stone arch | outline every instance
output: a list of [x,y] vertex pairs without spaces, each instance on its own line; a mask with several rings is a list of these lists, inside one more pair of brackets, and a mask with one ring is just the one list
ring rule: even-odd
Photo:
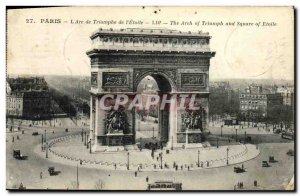
[[163,71],[157,71],[149,69],[150,70],[145,70],[136,72],[134,75],[134,82],[133,91],[136,92],[138,86],[142,79],[149,75],[149,76],[153,77],[156,81],[160,90],[160,91],[167,92],[175,92],[177,88],[176,84],[174,80],[174,75],[173,78],[168,75]]
[[[175,92],[176,90],[176,84],[173,79],[172,77],[163,71],[159,71],[151,69],[147,69],[139,72],[134,75],[134,86],[133,91],[136,92],[139,84],[145,77],[149,76],[153,77],[157,84],[160,92],[159,94],[162,98],[163,94],[171,94]],[[174,112],[176,111],[159,110],[158,115],[158,120],[159,126],[158,126],[160,141],[160,145],[161,145],[165,146],[170,145],[172,136],[171,136],[176,128],[174,128],[174,122],[170,119],[174,119]],[[169,99],[171,99],[170,96]]]

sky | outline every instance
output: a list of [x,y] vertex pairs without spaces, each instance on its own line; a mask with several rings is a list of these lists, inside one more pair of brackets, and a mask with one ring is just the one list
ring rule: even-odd
[[[279,79],[294,80],[294,24],[293,11],[291,7],[233,7],[229,8],[219,7],[130,7],[123,8],[119,7],[66,7],[64,8],[47,8],[12,10],[8,10],[7,33],[7,73],[15,75],[31,74],[36,75],[90,75],[90,63],[85,51],[91,49],[91,42],[89,37],[91,33],[99,28],[163,28],[184,31],[191,31],[196,32],[200,31],[207,32],[212,36],[210,44],[211,51],[216,51],[216,56],[211,59],[210,72],[210,79]],[[144,25],[133,25],[117,24],[113,25],[85,24],[71,24],[71,21],[80,20],[84,21],[89,20],[131,20],[142,21]],[[63,22],[59,24],[41,23],[41,19],[59,19]],[[187,22],[192,21],[193,25],[171,25],[170,21]],[[223,23],[223,26],[203,25],[203,21],[207,22]],[[236,25],[240,23],[253,23],[253,26],[246,26]],[[155,21],[160,21],[167,24],[153,25]],[[263,22],[277,25],[269,26],[262,26]],[[232,26],[227,26],[228,21],[235,24]],[[260,23],[259,28],[254,24]]]

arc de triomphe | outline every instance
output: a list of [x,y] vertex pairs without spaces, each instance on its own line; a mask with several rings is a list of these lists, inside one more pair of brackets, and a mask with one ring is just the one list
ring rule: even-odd
[[[211,52],[209,46],[211,37],[208,33],[204,33],[200,31],[196,33],[157,29],[132,29],[110,30],[100,29],[91,35],[92,47],[86,54],[90,57],[91,67],[91,88],[90,137],[92,144],[92,151],[98,151],[107,150],[110,148],[129,149],[133,147],[135,143],[135,111],[109,111],[103,110],[100,106],[100,100],[104,95],[111,94],[115,95],[124,94],[132,98],[136,95],[137,86],[143,78],[150,75],[156,80],[159,88],[159,94],[169,94],[171,98],[178,103],[181,98],[172,96],[177,94],[184,95],[188,95],[195,94],[201,105],[201,109],[197,112],[189,113],[187,111],[173,110],[168,111],[164,110],[159,110],[159,124],[160,140],[168,148],[185,146],[199,144],[203,141],[203,135],[208,127],[209,70],[210,62],[210,58],[214,57],[215,52]],[[126,123],[120,128],[113,130],[109,123],[113,120],[109,118],[126,118]],[[187,122],[194,118],[201,119],[201,122],[198,126],[190,127]]]

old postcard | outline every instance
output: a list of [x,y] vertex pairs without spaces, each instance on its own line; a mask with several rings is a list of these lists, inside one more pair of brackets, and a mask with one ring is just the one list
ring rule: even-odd
[[294,26],[294,7],[153,7],[141,6],[137,7],[57,7],[23,8],[7,7],[6,124],[6,189],[11,190],[96,190],[171,191],[211,190],[244,191],[295,190],[295,130]]

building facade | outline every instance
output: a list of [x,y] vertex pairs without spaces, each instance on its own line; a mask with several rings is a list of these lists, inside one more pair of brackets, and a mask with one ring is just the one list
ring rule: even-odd
[[[135,111],[120,111],[116,114],[116,111],[105,111],[100,108],[100,101],[103,96],[107,94],[118,94],[122,93],[127,95],[132,99],[135,95],[137,91],[137,87],[143,78],[150,76],[154,78],[159,88],[159,95],[168,94],[171,96],[180,93],[189,95],[193,93],[197,95],[197,99],[201,102],[201,112],[187,115],[186,111],[159,111],[159,123],[160,141],[170,147],[179,144],[201,143],[202,133],[207,130],[208,120],[209,72],[210,59],[215,55],[215,52],[211,52],[209,47],[210,37],[208,33],[199,32],[197,33],[157,29],[132,29],[110,30],[99,29],[91,35],[92,47],[87,53],[91,60],[91,108],[90,139],[93,144],[93,150],[96,151],[105,149],[109,146],[126,146],[135,144]],[[116,126],[110,122],[109,116],[117,115],[116,119],[126,118],[128,122],[124,123],[124,127]],[[189,120],[196,119],[200,122],[198,126],[191,126]],[[172,101],[178,102],[180,98],[172,97]]]
[[280,94],[276,93],[267,93],[263,91],[263,89],[262,85],[250,85],[244,90],[246,91],[242,93],[241,92],[239,96],[240,104],[240,111],[243,113],[251,112],[255,113],[259,113],[263,115],[261,116],[266,116],[270,108],[274,107],[274,106],[282,104],[282,97]]
[[294,102],[294,88],[290,86],[280,86],[282,87],[278,87],[276,91],[277,93],[281,94],[281,95],[283,98],[283,103],[284,105],[293,106]]
[[6,86],[6,108],[7,116],[10,117],[28,119],[48,119],[51,115],[51,103],[48,86],[44,78],[40,77],[19,77],[17,78],[8,78]]

